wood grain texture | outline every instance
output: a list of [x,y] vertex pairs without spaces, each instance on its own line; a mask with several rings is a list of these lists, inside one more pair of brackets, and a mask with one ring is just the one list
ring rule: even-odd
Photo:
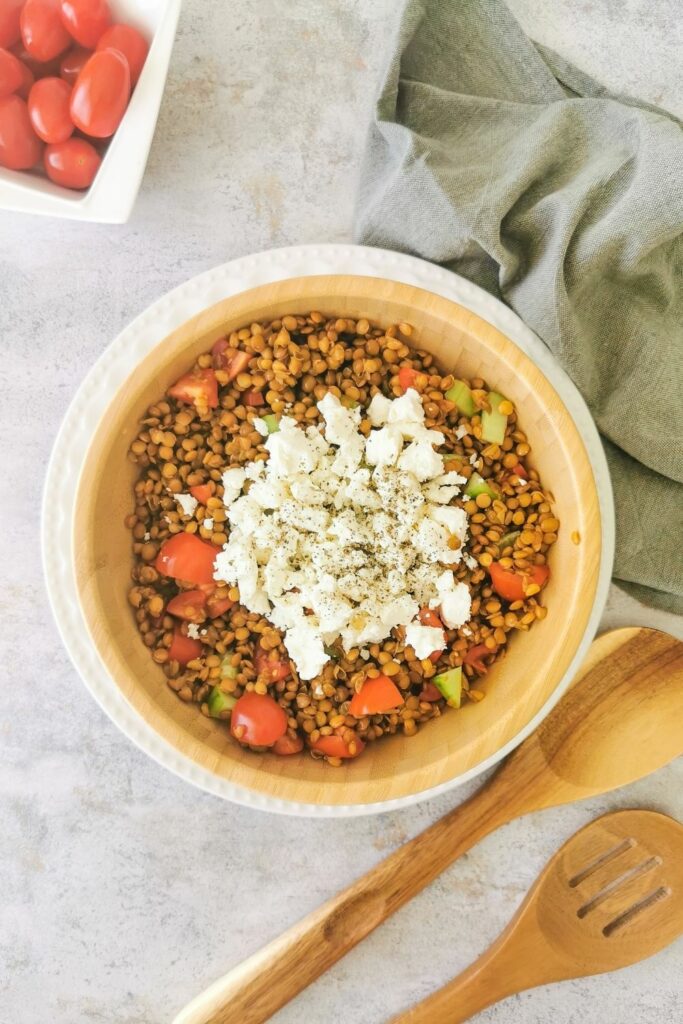
[[664,815],[644,810],[625,810],[603,816],[576,833],[549,861],[507,929],[472,966],[421,1003],[393,1018],[393,1024],[459,1024],[486,1007],[516,993],[539,985],[621,969],[654,955],[683,933],[683,825]]
[[[272,797],[315,804],[367,804],[428,790],[476,768],[511,742],[553,696],[584,634],[595,594],[601,546],[599,505],[592,472],[581,438],[559,396],[529,358],[495,328],[465,308],[419,288],[366,277],[330,276],[288,280],[254,289],[206,309],[162,341],[132,372],[113,399],[95,434],[82,470],[77,499],[75,572],[84,619],[102,660],[126,699],[164,740],[202,767],[237,784]],[[355,317],[366,316],[381,323],[411,321],[420,345],[434,354],[442,366],[468,376],[481,375],[499,387],[515,402],[532,447],[532,461],[554,494],[562,527],[551,557],[552,577],[544,595],[550,614],[529,633],[514,638],[508,654],[488,675],[486,700],[435,720],[413,737],[396,736],[368,747],[361,758],[334,771],[305,755],[285,758],[245,751],[230,739],[227,729],[176,698],[140,640],[126,596],[132,559],[129,535],[122,522],[132,508],[131,487],[137,471],[125,455],[146,408],[221,334],[245,323],[312,309]],[[582,541],[577,547],[569,538],[576,530]]]
[[683,752],[683,642],[651,629],[629,628],[612,631],[597,639],[570,690],[535,733],[524,741],[506,760],[487,784],[468,800],[379,863],[373,869],[237,967],[199,996],[176,1019],[175,1024],[262,1024],[484,836],[501,825],[531,811],[570,802],[607,791],[646,776]]

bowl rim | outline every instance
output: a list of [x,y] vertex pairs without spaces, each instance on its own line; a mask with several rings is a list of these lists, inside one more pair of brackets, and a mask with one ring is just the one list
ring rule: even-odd
[[[125,734],[164,765],[195,784],[234,801],[284,813],[320,816],[344,816],[371,813],[409,805],[459,785],[489,768],[532,731],[566,689],[596,629],[607,592],[613,548],[613,515],[609,478],[597,431],[579,395],[539,340],[503,304],[465,280],[415,258],[361,247],[332,245],[276,250],[231,262],[190,280],[159,300],[127,327],[104,353],[83,382],[68,411],[53,451],[44,494],[43,547],[48,591],[64,642],[88,688]],[[423,288],[464,305],[502,331],[531,358],[557,392],[579,431],[592,466],[601,515],[602,537],[600,565],[593,604],[582,639],[561,680],[539,712],[506,745],[469,770],[428,789],[369,804],[316,804],[280,799],[244,788],[195,764],[160,737],[126,702],[89,642],[83,642],[88,635],[79,609],[80,639],[74,637],[74,622],[65,621],[63,593],[56,592],[67,574],[72,597],[77,589],[69,556],[67,571],[55,554],[54,532],[54,512],[59,480],[67,462],[72,486],[70,514],[63,517],[60,534],[70,533],[68,547],[72,552],[70,532],[74,509],[74,486],[93,430],[111,396],[141,358],[185,320],[220,300],[267,282],[299,276],[322,276],[346,272],[359,276],[385,277]],[[50,536],[46,535],[50,508]],[[61,501],[66,500],[62,482]],[[79,442],[74,446],[74,430]]]

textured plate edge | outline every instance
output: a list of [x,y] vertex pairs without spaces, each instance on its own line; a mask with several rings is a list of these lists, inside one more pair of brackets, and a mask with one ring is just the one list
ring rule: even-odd
[[[596,633],[607,597],[614,552],[614,510],[610,477],[597,430],[581,395],[541,340],[511,310],[487,292],[463,278],[419,258],[381,249],[334,243],[274,249],[230,261],[194,277],[162,296],[125,327],[95,362],[71,400],[55,440],[46,473],[41,516],[41,547],[46,587],[55,622],[70,659],[84,683],[102,709],[131,741],[166,769],[211,794],[247,807],[294,816],[323,817],[353,817],[395,810],[435,797],[467,782],[493,766],[537,727],[567,689]],[[95,653],[79,609],[72,566],[72,525],[76,484],[91,432],[103,413],[111,391],[129,372],[130,364],[188,318],[214,302],[260,285],[296,276],[312,276],[325,273],[381,276],[421,287],[467,307],[507,335],[529,355],[553,385],[570,412],[589,454],[598,492],[602,530],[602,551],[593,607],[581,644],[556,690],[534,718],[506,746],[468,772],[431,789],[380,803],[352,805],[316,805],[280,800],[238,786],[198,767],[159,737],[127,703]],[[50,537],[46,544],[49,509]]]

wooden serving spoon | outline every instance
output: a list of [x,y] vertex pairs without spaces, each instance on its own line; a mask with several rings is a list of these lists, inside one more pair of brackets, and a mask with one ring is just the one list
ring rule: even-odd
[[589,824],[568,840],[547,864],[510,924],[494,943],[475,963],[437,992],[409,1010],[393,1018],[393,1024],[459,1024],[486,1007],[514,994],[543,984],[608,972],[636,963],[662,950],[683,932],[683,825],[664,815],[645,810],[627,810],[608,814]]
[[209,987],[176,1017],[174,1024],[261,1024],[306,987],[477,842],[498,827],[532,811],[577,801],[626,785],[655,771],[683,752],[683,643],[664,633],[648,628],[621,628],[596,638],[572,687],[536,731],[511,753],[494,775],[473,796],[391,854],[340,894],[336,895]]

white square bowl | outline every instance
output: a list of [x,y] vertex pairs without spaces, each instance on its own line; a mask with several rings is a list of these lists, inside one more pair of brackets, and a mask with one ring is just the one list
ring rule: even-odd
[[64,188],[32,172],[17,172],[0,168],[0,209],[106,223],[124,223],[129,217],[140,186],[157,120],[182,0],[114,0],[111,4],[114,22],[126,21],[138,28],[152,42],[145,64],[121,123],[109,144],[95,179],[87,191],[81,192]]

